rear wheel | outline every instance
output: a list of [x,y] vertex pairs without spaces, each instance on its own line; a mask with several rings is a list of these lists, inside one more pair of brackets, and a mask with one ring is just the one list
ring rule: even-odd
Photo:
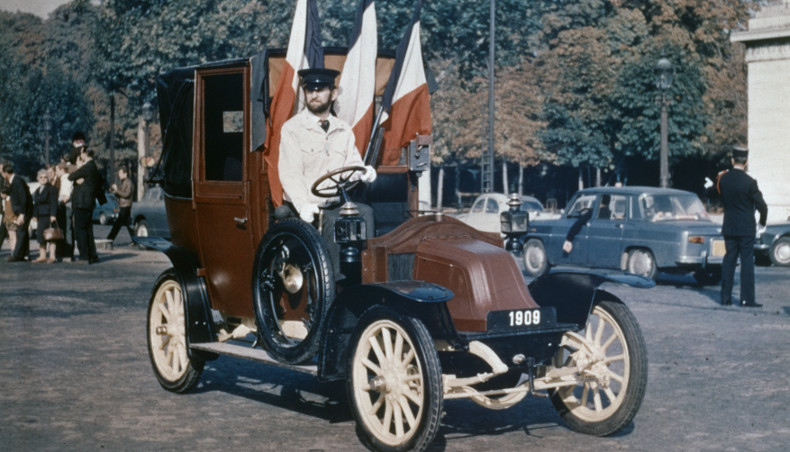
[[698,270],[694,272],[693,276],[697,282],[701,285],[713,285],[717,284],[721,281],[722,273],[722,269],[719,265],[714,267],[707,267],[706,269]]
[[376,306],[366,312],[358,324],[350,344],[352,351],[349,355],[347,384],[351,407],[358,425],[358,431],[363,442],[374,450],[395,451],[424,450],[433,440],[439,426],[443,403],[441,368],[436,350],[427,329],[419,319],[402,316],[387,308]]
[[146,220],[143,219],[139,220],[135,223],[135,233],[137,237],[147,237],[149,236],[149,232]]
[[530,276],[535,277],[540,277],[548,271],[549,265],[545,248],[543,242],[538,239],[529,239],[525,244],[523,252],[523,261],[526,273]]
[[273,225],[262,239],[257,251],[253,271],[253,302],[260,337],[269,352],[279,361],[294,364],[309,360],[315,355],[319,347],[324,315],[336,291],[331,263],[323,240],[314,227],[298,219],[284,219]]
[[641,331],[635,317],[624,304],[612,301],[604,301],[595,305],[584,330],[577,333],[566,333],[561,348],[554,359],[554,367],[575,370],[576,384],[550,391],[551,400],[555,408],[573,430],[598,436],[606,436],[617,432],[633,420],[643,400],[647,383],[647,351]]
[[652,253],[646,249],[634,249],[629,252],[627,262],[627,271],[631,273],[651,279],[655,279],[658,273],[655,259]]
[[769,256],[773,265],[780,266],[790,266],[790,237],[781,237],[773,245],[770,250]]
[[181,288],[174,271],[170,269],[161,274],[157,282],[149,303],[147,329],[149,356],[156,376],[160,384],[167,390],[178,393],[186,392],[197,384],[203,369],[204,361],[190,356],[187,349],[186,330],[185,303]]

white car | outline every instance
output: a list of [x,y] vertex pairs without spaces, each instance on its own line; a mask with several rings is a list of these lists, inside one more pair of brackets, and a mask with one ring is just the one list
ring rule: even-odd
[[[500,223],[500,214],[509,209],[508,201],[510,196],[500,193],[487,193],[478,196],[473,203],[469,212],[457,216],[458,219],[481,231],[488,232],[500,232],[501,228]],[[520,199],[522,203],[521,210],[529,212],[529,221],[552,219],[556,219],[560,217],[560,213],[554,213],[545,211],[540,201],[534,197],[528,196],[521,196]]]

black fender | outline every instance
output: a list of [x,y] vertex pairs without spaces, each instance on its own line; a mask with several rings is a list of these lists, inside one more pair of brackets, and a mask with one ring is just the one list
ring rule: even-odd
[[214,324],[204,278],[198,276],[199,261],[193,253],[166,240],[158,237],[134,237],[134,243],[164,253],[170,260],[177,278],[182,290],[186,305],[185,314],[187,349],[190,357],[197,353],[202,360],[215,360],[219,355],[200,351],[194,351],[189,347],[190,343],[214,342],[216,337]]
[[451,291],[441,286],[428,282],[412,280],[402,280],[353,286],[344,290],[335,298],[327,315],[319,360],[319,377],[324,380],[333,380],[345,378],[346,370],[347,353],[351,336],[360,318],[366,310],[375,305],[384,305],[400,314],[416,318],[424,323],[434,340],[440,339],[452,344],[461,344],[454,326],[446,303],[455,296]]
[[549,273],[537,278],[528,285],[529,291],[537,303],[543,307],[554,306],[556,310],[558,323],[575,323],[579,329],[584,327],[594,304],[605,299],[623,303],[619,298],[609,292],[599,289],[600,285],[606,283],[617,283],[639,288],[650,288],[656,286],[654,281],[640,276],[624,272],[616,271],[576,269],[552,269]]

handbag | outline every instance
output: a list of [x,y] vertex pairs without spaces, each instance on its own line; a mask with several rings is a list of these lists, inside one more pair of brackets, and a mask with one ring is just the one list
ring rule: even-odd
[[62,229],[57,226],[57,222],[52,222],[49,228],[44,229],[43,233],[43,237],[44,241],[49,241],[64,240],[64,233]]

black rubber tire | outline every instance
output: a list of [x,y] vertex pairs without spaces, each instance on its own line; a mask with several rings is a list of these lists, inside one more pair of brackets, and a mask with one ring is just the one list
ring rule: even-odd
[[[433,341],[424,324],[418,319],[401,315],[388,308],[378,305],[367,310],[360,319],[349,343],[347,389],[349,400],[357,425],[357,433],[362,443],[373,450],[382,451],[423,451],[431,444],[439,428],[443,407],[443,394],[441,365]],[[406,419],[413,418],[413,423],[402,420],[407,408],[410,415]],[[401,353],[397,353],[399,340],[402,340]],[[373,389],[373,383],[378,380],[381,386]],[[380,346],[378,352],[370,343],[376,343]],[[398,423],[404,431],[398,431]],[[386,412],[392,413],[388,420]],[[382,404],[374,408],[378,401]],[[389,337],[389,344],[384,343]]]
[[545,274],[550,268],[545,247],[542,241],[538,239],[533,238],[528,240],[527,240],[524,246],[522,258],[527,275],[537,278]]
[[693,273],[693,276],[697,282],[699,284],[703,286],[708,285],[714,285],[718,284],[721,280],[722,276],[722,266],[708,266],[706,269],[698,270]]
[[175,271],[171,268],[162,273],[158,278],[152,292],[147,315],[147,339],[149,356],[155,375],[161,386],[171,392],[182,393],[189,391],[197,384],[204,366],[204,361],[195,357],[190,358],[187,346],[185,313],[187,308],[183,295],[183,291],[176,277]]
[[629,251],[627,261],[627,266],[626,268],[628,272],[654,280],[658,274],[658,270],[656,265],[656,261],[651,251],[643,248],[639,248]]
[[[630,423],[638,411],[645,394],[648,377],[647,349],[637,320],[624,304],[614,301],[602,301],[595,304],[584,331],[578,333],[594,340],[597,332],[592,332],[589,328],[601,328],[603,323],[603,333],[599,345],[612,336],[617,336],[606,348],[599,346],[597,351],[603,352],[603,359],[599,362],[606,365],[606,370],[614,373],[621,372],[622,382],[609,377],[608,388],[616,396],[613,402],[601,389],[601,381],[583,383],[570,387],[549,390],[552,403],[557,411],[573,430],[583,433],[598,436],[606,436],[614,434]],[[567,350],[560,350],[555,360],[555,366],[559,367],[575,365]],[[600,409],[591,404],[590,392],[593,398],[597,395],[602,399]],[[587,402],[580,401],[585,385],[589,391]],[[589,353],[582,356],[588,358]],[[606,402],[610,403],[606,406],[602,406]],[[624,357],[618,360],[618,356]]]
[[775,241],[770,250],[769,255],[772,265],[779,266],[785,267],[790,266],[790,253],[788,252],[790,249],[790,237],[781,237]]
[[[322,238],[314,227],[298,219],[291,218],[277,221],[267,232],[258,247],[255,257],[252,282],[253,302],[259,337],[270,354],[280,362],[296,364],[310,360],[318,351],[326,312],[335,295],[335,286],[331,261]],[[275,267],[284,262],[297,266],[304,277],[304,282],[296,293],[288,293]],[[284,331],[285,322],[295,322],[306,330],[304,337],[297,337]],[[300,311],[302,316],[297,320],[289,320],[285,317]],[[280,255],[284,249],[288,250],[288,258],[284,260]]]

